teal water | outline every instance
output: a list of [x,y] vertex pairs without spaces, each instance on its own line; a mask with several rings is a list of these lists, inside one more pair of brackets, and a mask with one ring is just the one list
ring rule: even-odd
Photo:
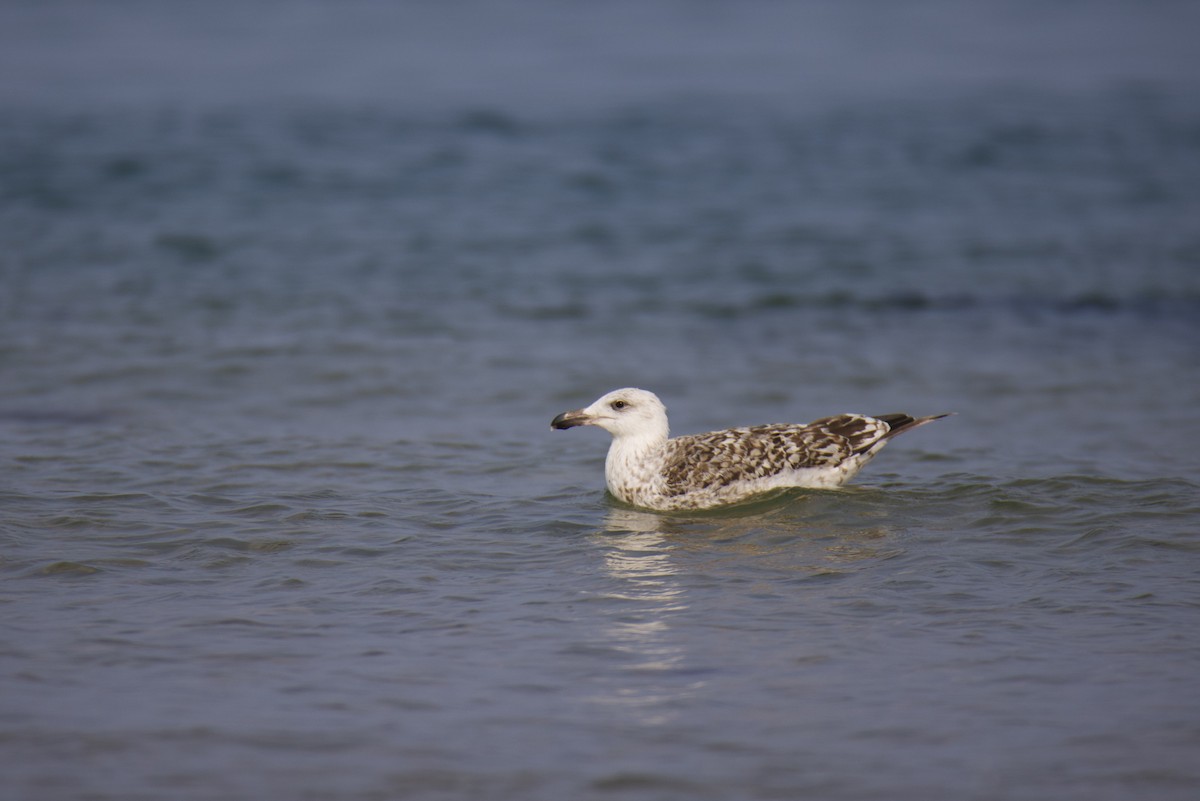
[[[334,15],[320,3],[270,4],[274,17],[217,6],[11,5],[4,10],[5,69],[0,95],[0,763],[15,798],[865,799],[1192,799],[1198,787],[1200,568],[1200,114],[1180,38],[1191,7],[1167,2],[1153,23],[1131,3],[1104,3],[1087,26],[1065,5],[927,3],[903,12],[827,7],[621,5],[607,11],[528,4],[469,17],[363,2]],[[604,497],[602,432],[550,432],[551,417],[626,384],[655,390],[668,405],[677,434],[853,411],[957,414],[894,442],[851,486],[691,516],[643,514]],[[922,14],[954,24],[926,41]]]

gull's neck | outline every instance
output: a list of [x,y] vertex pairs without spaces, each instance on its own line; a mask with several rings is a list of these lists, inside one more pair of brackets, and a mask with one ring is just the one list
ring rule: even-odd
[[610,492],[627,503],[639,504],[639,493],[652,488],[656,492],[662,479],[668,430],[665,424],[661,428],[639,433],[614,436],[606,458],[605,469],[606,483]]

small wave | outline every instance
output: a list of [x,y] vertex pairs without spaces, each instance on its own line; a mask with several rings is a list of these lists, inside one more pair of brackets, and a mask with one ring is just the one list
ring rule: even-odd
[[960,474],[943,494],[941,503],[933,502],[948,518],[969,520],[965,533],[976,532],[989,536],[1007,536],[1036,541],[1046,536],[1059,537],[1058,548],[1122,548],[1164,545],[1187,549],[1200,549],[1192,533],[1193,522],[1200,513],[1200,484],[1180,478],[1131,480],[1089,475],[1027,477],[997,481],[979,476]]
[[231,537],[218,537],[202,541],[206,547],[242,552],[265,553],[275,553],[291,549],[295,544],[292,540],[275,538],[257,539],[242,539]]
[[99,573],[103,570],[95,565],[79,562],[62,560],[50,563],[36,569],[34,574],[42,576],[87,576]]
[[1060,316],[1085,314],[1100,315],[1134,315],[1140,317],[1194,319],[1200,316],[1200,295],[1183,294],[1168,296],[1149,294],[1118,295],[1099,292],[1088,292],[1058,296],[1042,295],[1036,296],[972,293],[943,294],[909,291],[879,294],[860,294],[848,292],[808,293],[781,291],[770,291],[741,300],[709,301],[689,304],[690,311],[701,316],[721,319],[760,314],[776,310],[808,309],[908,313],[976,313],[988,311],[1011,314]]
[[108,422],[112,417],[111,412],[99,411],[37,409],[19,409],[0,410],[0,423],[7,423],[37,425],[90,425]]

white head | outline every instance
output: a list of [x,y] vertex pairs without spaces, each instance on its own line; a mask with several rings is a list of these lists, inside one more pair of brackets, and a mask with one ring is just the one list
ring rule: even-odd
[[600,427],[612,434],[617,440],[626,438],[656,440],[665,440],[669,432],[666,408],[654,393],[636,388],[623,388],[608,393],[585,408],[560,414],[551,423],[552,429],[567,429],[575,426],[590,425]]

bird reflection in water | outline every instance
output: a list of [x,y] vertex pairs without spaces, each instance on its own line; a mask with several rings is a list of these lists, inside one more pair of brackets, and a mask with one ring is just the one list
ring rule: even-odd
[[[887,521],[888,511],[875,507],[876,492],[836,492],[774,498],[717,513],[666,515],[615,505],[608,510],[604,529],[594,536],[603,550],[603,566],[612,583],[606,598],[622,602],[603,630],[606,647],[623,655],[626,667],[604,677],[612,686],[593,700],[635,710],[640,723],[667,723],[683,705],[682,701],[703,691],[716,670],[696,648],[696,611],[720,595],[719,615],[736,614],[741,605],[755,606],[749,596],[804,593],[803,586],[824,595],[829,581],[903,554],[903,550]],[[719,589],[724,587],[740,587],[735,597]]]
[[683,700],[695,694],[705,684],[688,669],[683,635],[672,628],[672,621],[687,610],[686,594],[672,560],[672,547],[661,530],[663,520],[661,516],[630,509],[612,509],[607,517],[604,531],[596,536],[605,548],[603,554],[604,570],[614,582],[607,598],[621,602],[602,633],[608,647],[618,652],[627,660],[624,669],[606,674],[607,688],[592,700],[630,711],[640,723],[648,725],[665,724],[674,717]]

